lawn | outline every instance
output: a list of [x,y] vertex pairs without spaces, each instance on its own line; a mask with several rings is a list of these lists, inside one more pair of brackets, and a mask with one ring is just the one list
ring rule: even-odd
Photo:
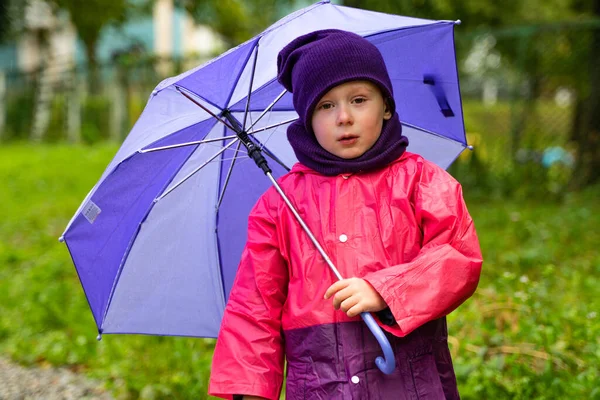
[[[478,230],[485,260],[482,278],[477,294],[449,317],[451,347],[463,399],[600,398],[598,366],[600,362],[600,229],[600,190],[594,190],[565,196],[559,201],[548,201],[472,198],[465,194]],[[0,316],[0,352],[23,364],[61,365],[102,380],[119,398],[170,399],[206,398],[206,385],[209,373],[213,340],[203,339],[107,335],[98,343],[95,326],[66,247],[57,240],[82,199],[91,188],[117,149],[113,146],[16,145],[0,147]]]

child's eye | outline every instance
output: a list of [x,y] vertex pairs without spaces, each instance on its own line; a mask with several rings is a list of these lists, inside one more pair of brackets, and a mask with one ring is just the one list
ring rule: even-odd
[[353,102],[357,104],[360,104],[365,102],[366,100],[366,98],[362,97],[358,97],[354,99],[353,98]]
[[334,106],[330,103],[323,103],[325,104],[321,104],[318,108],[320,109],[327,110],[333,107]]

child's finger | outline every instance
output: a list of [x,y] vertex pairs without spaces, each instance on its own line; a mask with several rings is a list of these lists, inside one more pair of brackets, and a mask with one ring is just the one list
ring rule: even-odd
[[347,313],[353,307],[359,303],[359,299],[358,296],[351,296],[347,298],[342,302],[341,303],[339,308],[344,312]]
[[351,297],[355,292],[350,286],[348,286],[338,291],[333,297],[333,305],[335,309],[339,309],[342,302]]
[[353,317],[360,315],[364,311],[364,305],[363,307],[362,303],[358,302],[357,304],[352,307],[346,312],[347,316],[352,318]]
[[327,290],[324,296],[325,299],[329,299],[332,295],[348,286],[349,283],[348,280],[340,280],[331,285]]

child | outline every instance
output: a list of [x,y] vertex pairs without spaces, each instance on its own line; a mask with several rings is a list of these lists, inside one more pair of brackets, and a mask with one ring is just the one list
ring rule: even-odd
[[[289,43],[278,55],[278,80],[292,95],[299,120],[290,125],[286,134],[300,162],[278,182],[345,279],[339,283],[274,188],[269,189],[258,201],[249,217],[248,239],[225,312],[214,355],[209,393],[226,398],[279,399],[283,378],[284,358],[287,362],[286,397],[292,399],[459,399],[447,341],[446,315],[472,295],[478,283],[482,259],[475,230],[463,200],[460,186],[448,173],[419,156],[405,151],[408,141],[403,135],[393,96],[392,86],[382,57],[377,48],[359,35],[337,30],[324,30],[303,35]],[[396,370],[390,375],[383,374],[373,363],[382,350],[358,314],[374,311],[396,354]]]

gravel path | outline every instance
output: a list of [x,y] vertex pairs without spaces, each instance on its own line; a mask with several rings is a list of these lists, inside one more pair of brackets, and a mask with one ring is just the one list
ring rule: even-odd
[[112,396],[102,389],[99,383],[65,369],[30,367],[24,367],[11,362],[4,358],[0,358],[0,400],[30,400],[34,399],[53,400],[80,400],[84,399],[113,400]]

